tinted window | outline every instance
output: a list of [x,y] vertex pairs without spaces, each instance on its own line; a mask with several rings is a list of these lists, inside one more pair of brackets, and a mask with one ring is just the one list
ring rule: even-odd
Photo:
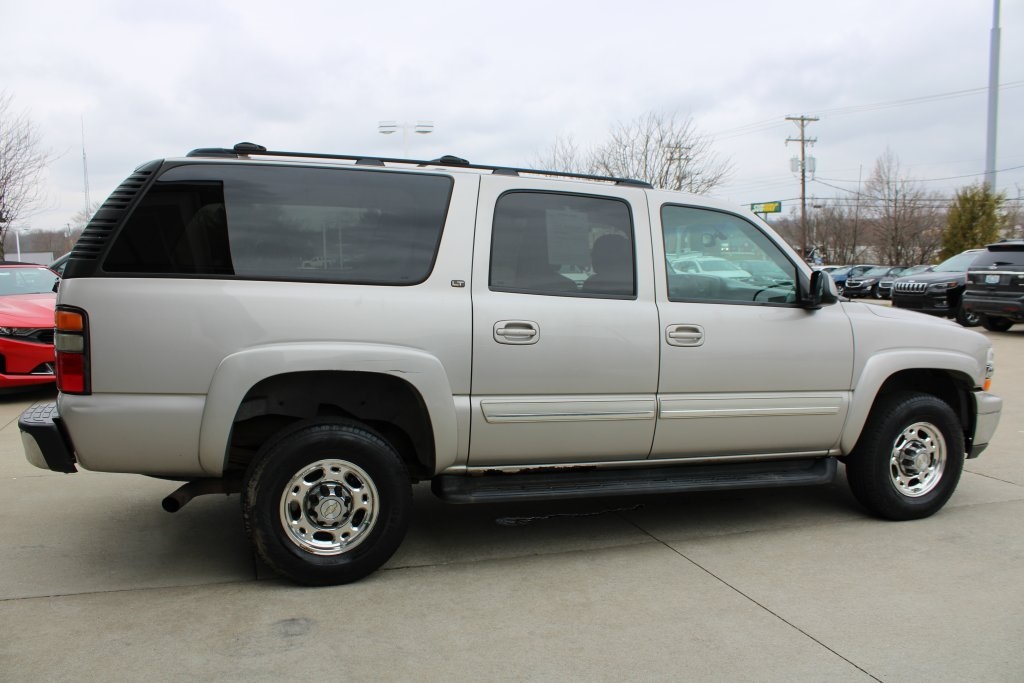
[[546,295],[597,296],[626,298],[636,296],[635,267],[632,222],[628,205],[619,199],[552,193],[513,192],[500,196],[495,209],[491,249],[490,286],[492,290]]
[[670,300],[691,302],[792,303],[796,298],[796,268],[767,236],[750,223],[737,216],[711,210],[665,204],[662,208],[662,224],[666,258],[665,264]]
[[971,265],[971,269],[988,269],[991,265],[996,268],[1005,267],[1012,270],[1018,270],[1024,267],[1024,248],[1019,249],[1009,249],[989,250],[981,254]]
[[224,276],[378,284],[412,284],[423,281],[432,269],[450,196],[451,179],[443,176],[354,170],[235,165],[192,165],[173,168],[162,175],[136,208],[113,245],[104,266],[108,272]]

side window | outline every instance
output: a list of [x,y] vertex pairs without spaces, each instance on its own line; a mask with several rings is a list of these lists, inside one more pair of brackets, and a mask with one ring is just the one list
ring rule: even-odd
[[631,215],[628,204],[620,199],[542,192],[510,192],[500,197],[496,205],[493,224],[489,283],[491,290],[544,295],[634,298],[636,294],[634,245]]
[[114,242],[103,266],[107,272],[189,275],[393,285],[415,284],[426,279],[432,269],[448,207],[452,183],[449,177],[437,175],[272,166],[199,164],[175,167],[164,173],[147,192]]
[[670,301],[752,303],[793,303],[796,299],[797,268],[771,240],[752,224],[737,216],[712,210],[665,204],[661,211],[669,297]]

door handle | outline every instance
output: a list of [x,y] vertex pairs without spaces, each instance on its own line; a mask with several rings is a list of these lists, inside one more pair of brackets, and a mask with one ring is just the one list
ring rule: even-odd
[[693,347],[700,346],[704,343],[705,335],[703,328],[699,325],[687,324],[675,324],[667,327],[666,332],[666,340],[669,345],[685,347]]
[[539,326],[533,321],[514,321],[506,320],[495,323],[493,329],[493,337],[495,341],[502,344],[521,345],[535,344],[539,339]]

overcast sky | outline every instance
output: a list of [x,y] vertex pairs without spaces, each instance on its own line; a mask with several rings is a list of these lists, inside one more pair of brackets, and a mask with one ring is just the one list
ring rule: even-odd
[[[774,0],[522,2],[237,2],[177,0],[173,2],[0,0],[0,20],[6,28],[0,55],[0,88],[37,123],[43,145],[58,155],[46,178],[47,203],[21,228],[60,228],[84,207],[82,123],[92,201],[102,201],[139,163],[205,146],[229,146],[243,139],[281,150],[403,156],[403,137],[378,134],[378,121],[433,121],[433,134],[407,136],[408,154],[419,159],[454,154],[482,164],[529,165],[562,134],[584,145],[603,141],[610,126],[654,111],[692,117],[699,131],[714,136],[713,149],[735,167],[730,181],[713,193],[737,204],[785,199],[785,213],[798,206],[799,184],[788,163],[799,147],[784,141],[799,134],[786,115],[819,116],[810,126],[817,177],[807,192],[824,199],[853,192],[887,148],[897,155],[906,172],[943,197],[979,179],[984,167],[992,0]],[[997,185],[1016,198],[1024,185],[1024,1],[1003,0],[997,167]]]

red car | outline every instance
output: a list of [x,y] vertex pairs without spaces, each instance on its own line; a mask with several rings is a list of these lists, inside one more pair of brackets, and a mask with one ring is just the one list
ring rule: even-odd
[[59,278],[53,271],[40,265],[6,262],[0,262],[0,390],[45,384],[54,382],[54,312],[56,297],[55,286]]

